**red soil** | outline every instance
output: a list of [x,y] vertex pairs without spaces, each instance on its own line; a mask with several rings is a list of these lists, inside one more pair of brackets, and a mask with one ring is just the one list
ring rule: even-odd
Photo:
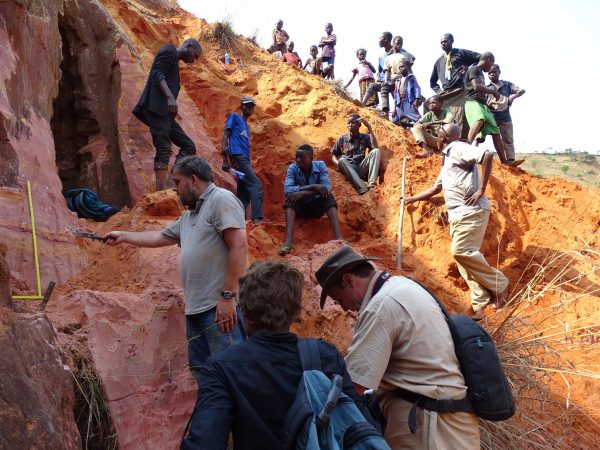
[[[406,183],[408,194],[417,192],[433,184],[441,163],[436,156],[422,161],[410,157],[416,150],[412,136],[371,112],[340,98],[319,78],[310,76],[240,39],[239,48],[231,52],[237,63],[226,70],[216,59],[224,52],[208,35],[210,28],[205,22],[179,10],[168,14],[148,8],[138,1],[103,0],[106,7],[138,50],[147,69],[155,51],[165,42],[178,42],[190,36],[201,36],[205,53],[201,63],[181,69],[183,89],[196,111],[183,117],[182,128],[193,127],[206,143],[198,149],[219,173],[219,143],[226,113],[237,110],[241,95],[253,95],[257,101],[256,113],[250,118],[252,161],[265,189],[265,211],[268,222],[259,226],[247,225],[251,260],[275,258],[286,234],[282,206],[284,174],[298,144],[310,143],[316,150],[315,158],[328,163],[344,236],[360,253],[382,257],[381,267],[419,279],[432,288],[452,311],[464,313],[469,309],[468,291],[449,252],[449,234],[441,197],[430,203],[420,203],[406,211],[403,236],[403,269],[395,270],[402,159],[408,157]],[[122,448],[133,448],[151,435],[168,448],[173,448],[194,400],[195,388],[186,368],[182,299],[178,271],[178,249],[141,249],[125,246],[114,248],[79,239],[79,249],[87,255],[88,268],[58,288],[47,313],[62,332],[62,339],[69,339],[68,327],[81,326],[88,332],[88,344],[105,385]],[[586,249],[589,257],[575,257],[569,267],[568,277],[580,279],[564,286],[564,292],[592,291],[600,282],[598,274],[590,271],[600,247],[600,192],[558,179],[539,179],[521,170],[503,167],[495,163],[487,192],[494,209],[481,251],[511,279],[511,293],[517,293],[534,275],[532,264],[540,264],[553,252]],[[323,312],[318,309],[319,290],[313,272],[339,242],[328,242],[333,236],[326,216],[318,220],[297,222],[293,254],[284,258],[305,273],[305,290],[303,320],[293,328],[301,335],[325,337],[345,352],[352,335],[354,317],[329,303]],[[370,121],[379,142],[386,170],[384,182],[360,198],[330,163],[329,149],[337,137],[346,132],[346,115],[357,111]],[[100,235],[112,229],[141,230],[159,229],[181,214],[173,191],[143,195],[131,210],[118,214],[103,224],[87,224]],[[597,423],[583,416],[575,418],[570,434],[557,422],[556,433],[567,433],[566,445],[581,448],[597,447]],[[598,291],[567,308],[566,316],[596,315]],[[571,401],[584,403],[589,394],[597,391],[597,383],[578,380],[570,388]],[[536,307],[542,308],[564,295],[554,292],[544,297]],[[130,86],[122,96],[137,99],[139,92]],[[551,381],[547,387],[560,395],[565,391]],[[596,395],[586,411],[593,413],[599,404]],[[221,175],[220,185],[233,186],[227,175]]]

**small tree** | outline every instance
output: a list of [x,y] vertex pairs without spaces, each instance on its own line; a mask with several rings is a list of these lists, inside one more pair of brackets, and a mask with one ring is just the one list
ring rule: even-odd
[[596,160],[596,156],[591,154],[587,152],[585,152],[583,156],[582,162],[587,164],[594,163]]
[[569,169],[569,165],[565,164],[563,164],[562,166],[561,164],[560,170],[565,174],[567,173]]

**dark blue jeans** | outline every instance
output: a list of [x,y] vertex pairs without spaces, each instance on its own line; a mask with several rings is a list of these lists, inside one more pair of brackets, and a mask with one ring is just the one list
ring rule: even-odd
[[240,154],[230,155],[232,167],[237,170],[244,173],[246,176],[244,180],[237,179],[237,188],[236,197],[242,202],[245,211],[249,203],[251,206],[251,220],[263,219],[263,189],[262,184],[256,175],[252,168],[249,159],[245,156]]
[[210,355],[217,353],[233,345],[244,341],[246,337],[242,316],[238,305],[237,310],[237,324],[231,332],[227,333],[221,332],[219,324],[215,322],[216,314],[216,306],[211,309],[202,313],[190,315],[186,315],[186,334],[188,342],[188,357],[190,370],[197,380],[202,366]]

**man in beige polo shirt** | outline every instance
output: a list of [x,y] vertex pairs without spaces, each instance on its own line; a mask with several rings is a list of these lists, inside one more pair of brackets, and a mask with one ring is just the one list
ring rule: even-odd
[[[392,449],[446,449],[467,450],[480,448],[478,421],[466,399],[466,387],[461,373],[448,326],[438,305],[431,295],[412,280],[375,269],[369,261],[380,258],[360,256],[347,245],[333,253],[316,272],[316,277],[322,288],[321,308],[328,295],[345,310],[358,311],[358,318],[353,339],[346,358],[347,369],[360,393],[370,388],[377,390],[381,410],[387,421],[385,438]],[[434,404],[439,403],[444,411],[436,411],[437,406],[427,409],[416,406],[416,399],[426,397]]]

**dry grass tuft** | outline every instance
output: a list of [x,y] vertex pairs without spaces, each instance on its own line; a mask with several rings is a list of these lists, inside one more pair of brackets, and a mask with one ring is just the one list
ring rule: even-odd
[[[577,311],[592,311],[600,296],[600,286],[592,281],[600,269],[600,254],[591,248],[580,251],[562,252],[550,251],[540,263],[530,263],[523,273],[533,273],[531,280],[512,296],[508,306],[490,318],[485,326],[496,340],[496,345],[517,400],[517,414],[511,420],[503,422],[483,422],[481,427],[482,449],[509,449],[522,448],[545,449],[570,449],[581,445],[581,436],[587,445],[600,431],[600,426],[593,416],[600,413],[600,399],[597,394],[600,383],[600,314],[586,315]],[[572,398],[575,389],[582,402],[576,404]],[[586,273],[579,272],[575,267],[587,267]],[[594,394],[585,396],[586,390]]]
[[210,28],[203,30],[200,37],[204,40],[212,40],[216,42],[222,50],[231,52],[231,50],[239,46],[238,42],[239,38],[233,29],[232,20],[231,15],[227,15],[221,20],[210,24]]
[[73,376],[75,387],[74,415],[82,440],[84,450],[116,450],[118,447],[117,434],[111,419],[104,390],[100,379],[94,370],[91,362],[80,358],[73,370]]
[[216,22],[212,24],[213,30],[213,36],[216,40],[222,49],[231,50],[237,39],[237,35],[234,31],[232,25],[231,16],[227,15],[223,20]]
[[258,48],[261,48],[259,41],[260,29],[257,28],[253,33],[253,34],[247,37],[248,41]]
[[[245,48],[243,42],[244,38],[234,32],[232,22],[232,17],[228,14],[220,21],[210,24],[211,28],[202,32],[202,38],[208,40],[214,40],[224,52],[228,52],[231,59],[236,61],[236,63],[241,69],[248,70],[256,77],[259,73],[253,70],[243,62],[255,59],[251,51]],[[254,45],[259,46],[257,42],[259,30],[257,29],[252,37],[246,38]]]
[[353,98],[348,91],[344,86],[343,80],[328,80],[322,79],[319,87],[331,86],[335,94],[343,99],[348,101],[353,102]]

